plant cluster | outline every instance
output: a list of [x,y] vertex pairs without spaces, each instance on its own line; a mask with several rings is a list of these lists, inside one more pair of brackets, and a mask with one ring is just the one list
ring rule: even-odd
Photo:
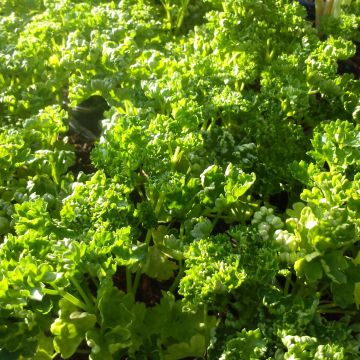
[[[354,56],[359,39],[360,2],[356,0],[336,17],[323,20],[320,34],[306,19],[306,10],[295,0],[190,0],[54,1],[0,0],[0,166],[0,358],[28,360],[73,359],[109,360],[116,359],[312,359],[359,359],[360,333],[360,96],[360,81],[351,73],[339,72],[339,63]],[[76,157],[69,139],[69,111],[93,96],[102,97],[109,106],[101,123],[101,134],[91,153],[94,172],[71,172]]]

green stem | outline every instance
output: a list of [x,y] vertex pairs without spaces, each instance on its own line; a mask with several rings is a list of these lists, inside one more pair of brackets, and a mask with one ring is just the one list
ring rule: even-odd
[[211,232],[213,231],[217,223],[221,217],[221,213],[219,211],[214,218],[214,220],[212,222],[212,227]]
[[185,228],[184,230],[184,224],[182,223],[181,222],[179,234],[179,238],[182,242],[183,239],[184,233]]
[[74,286],[84,301],[88,307],[89,309],[93,309],[94,305],[87,294],[85,292],[78,282],[74,277],[73,279],[72,277],[71,282]]
[[132,291],[131,291],[134,296],[135,296],[139,285],[142,271],[141,272],[142,268],[140,265],[136,273],[133,286]]
[[131,269],[127,267],[126,270],[126,280],[127,292],[130,293],[131,293],[132,289],[132,284],[131,273]]
[[289,288],[292,283],[292,282],[289,275],[287,277],[286,275],[286,280],[284,288],[284,295],[288,295],[289,292]]
[[60,183],[60,177],[55,164],[53,163],[51,163],[51,170],[53,179],[56,185],[59,185]]
[[67,292],[63,290],[59,289],[51,289],[43,288],[42,291],[45,294],[59,296],[63,297],[65,299],[77,307],[87,312],[91,312],[91,309],[88,308],[87,304],[86,304],[74,296]]
[[161,194],[158,199],[156,205],[154,212],[156,216],[158,216],[160,212],[162,205],[165,199],[165,198],[164,194]]
[[92,309],[89,309],[87,305],[83,302],[71,294],[67,292],[63,292],[65,293],[60,293],[60,295],[74,305],[83,310],[87,312],[91,312]]
[[[183,264],[183,260],[181,258],[179,261],[179,270],[177,275],[169,290],[172,294],[175,291],[183,275],[185,269]],[[181,224],[179,234],[180,241],[184,240],[183,239],[184,233],[184,226],[185,225]]]
[[189,0],[183,0],[181,10],[180,9],[179,15],[177,20],[176,29],[176,33],[181,28],[185,15],[189,2]]
[[317,90],[309,90],[307,94],[310,95],[314,95],[320,92]]
[[319,308],[321,309],[326,308],[332,308],[337,307],[337,305],[333,303],[326,303],[328,304],[323,304],[319,305],[318,309]]
[[[139,267],[137,270],[134,281],[132,292],[134,295],[135,296],[139,285],[143,266],[139,266]],[[147,232],[146,236],[145,243],[147,246],[148,247],[152,237],[152,229],[149,229]]]
[[205,342],[205,353],[204,355],[206,359],[207,357],[207,349],[209,345],[208,327],[208,305],[206,304],[204,304],[204,328],[205,334],[204,332]]
[[179,270],[177,275],[174,281],[169,289],[170,292],[173,293],[175,293],[174,292],[178,286],[179,283],[183,275],[184,271],[183,261],[181,259],[179,262]]
[[58,291],[53,289],[44,288],[40,291],[45,294],[50,295],[58,296],[59,294],[59,292]]
[[169,2],[167,1],[169,0],[161,0],[161,2],[163,6],[166,13],[166,22],[168,23],[169,27],[170,30],[172,26],[171,6]]
[[322,314],[355,314],[356,312],[351,310],[347,310],[333,309],[319,309],[318,307],[317,312],[318,312]]
[[[139,285],[143,266],[140,265],[136,272],[136,273],[132,289],[132,292],[135,296]],[[165,195],[164,194],[160,194],[157,200],[154,212],[156,216],[158,216],[161,210],[162,205],[165,199]],[[145,240],[146,247],[148,248],[151,240],[152,236],[153,229],[148,229]]]

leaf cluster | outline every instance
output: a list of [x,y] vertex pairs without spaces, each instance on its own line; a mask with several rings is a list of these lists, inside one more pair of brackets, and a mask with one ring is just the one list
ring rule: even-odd
[[[114,359],[337,359],[358,358],[360,286],[359,265],[360,173],[359,80],[351,73],[339,73],[339,63],[352,57],[356,50],[354,40],[358,41],[359,11],[357,0],[336,19],[323,23],[322,37],[305,18],[305,11],[296,0],[212,0],[34,1],[29,12],[29,1],[0,0],[0,115],[1,119],[0,148],[0,358],[30,360],[75,359],[84,354],[91,360]],[[90,156],[95,171],[75,177],[70,170],[76,156],[68,141],[68,109],[84,103],[93,96],[101,96],[110,107],[101,123],[101,134]]]

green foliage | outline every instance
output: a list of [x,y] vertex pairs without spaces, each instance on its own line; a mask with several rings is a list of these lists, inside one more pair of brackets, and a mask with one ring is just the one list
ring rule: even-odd
[[247,331],[245,329],[240,333],[238,333],[236,337],[230,340],[226,343],[225,351],[221,355],[220,359],[224,360],[228,360],[241,358],[252,359],[259,359],[265,354],[266,350],[266,342],[262,338],[261,332],[259,329]]
[[61,354],[62,358],[66,359],[71,357],[75,353],[83,338],[85,333],[95,325],[96,321],[96,316],[85,312],[79,312],[76,307],[64,299],[59,300],[59,317],[52,324],[50,329],[54,337],[54,344],[55,350]]
[[[319,34],[305,18],[305,11],[296,0],[215,0],[31,1],[0,0],[0,302],[0,358],[29,360],[76,359],[83,355],[91,360],[133,359],[355,359],[359,358],[360,252],[360,139],[359,135],[360,81],[352,74],[338,69],[355,54],[360,15],[358,0],[342,10],[338,18],[323,20]],[[101,96],[110,107],[101,123],[101,133],[90,154],[93,167],[74,176],[72,165],[83,148],[69,131],[67,111],[94,95]]]
[[[322,295],[326,297],[330,289],[332,300],[339,306],[344,308],[355,303],[355,287],[360,278],[357,275],[359,266],[355,260],[358,250],[359,213],[357,188],[359,176],[358,171],[358,140],[359,130],[348,122],[338,120],[334,122],[324,123],[314,130],[313,149],[308,154],[315,160],[315,164],[308,166],[304,164],[297,165],[306,168],[307,174],[302,178],[309,189],[304,189],[300,197],[305,203],[296,205],[293,211],[288,212],[290,217],[286,221],[286,230],[278,230],[275,237],[282,245],[283,251],[290,254],[289,260],[293,263],[297,276],[310,284],[321,283],[331,285]],[[328,172],[324,168],[325,163],[329,167]],[[299,175],[298,168],[294,166],[295,171]]]
[[231,291],[239,287],[246,278],[245,272],[241,269],[239,258],[236,254],[232,254],[230,240],[227,236],[219,235],[211,239],[199,239],[191,245],[185,254],[185,264],[187,268],[185,274],[180,283],[180,292],[184,297],[184,301],[194,306],[205,303],[213,303],[215,296]]
[[309,154],[316,162],[320,166],[326,163],[329,167],[331,172],[339,171],[342,172],[347,170],[350,166],[353,173],[357,172],[359,168],[360,148],[360,127],[349,122],[337,120],[332,122],[322,124],[315,133],[313,137],[312,144],[314,149]]
[[1,236],[11,231],[14,224],[11,218],[14,212],[14,205],[40,196],[46,201],[48,209],[53,213],[57,212],[65,192],[73,177],[65,174],[74,161],[73,149],[63,140],[58,137],[67,131],[65,112],[58,106],[54,106],[45,108],[24,121],[20,128],[3,127],[0,136],[0,165],[2,169],[0,176],[0,196]]

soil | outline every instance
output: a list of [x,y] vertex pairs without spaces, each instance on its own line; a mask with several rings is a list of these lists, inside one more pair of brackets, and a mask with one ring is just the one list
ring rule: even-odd
[[74,132],[69,131],[68,136],[68,143],[74,146],[75,154],[75,164],[70,167],[68,171],[74,172],[75,179],[80,171],[86,174],[94,173],[96,170],[92,163],[91,164],[90,153],[94,146],[94,141],[89,141],[89,140]]
[[[137,291],[135,300],[139,302],[143,302],[147,307],[152,307],[159,303],[162,297],[162,291],[168,291],[171,285],[172,285],[173,279],[166,281],[161,282],[151,278],[145,274],[142,274],[140,280],[139,286]],[[127,291],[126,286],[126,267],[118,267],[116,272],[113,277],[113,281],[114,285],[119,289],[125,292]],[[134,276],[132,276],[132,280],[134,281]]]

